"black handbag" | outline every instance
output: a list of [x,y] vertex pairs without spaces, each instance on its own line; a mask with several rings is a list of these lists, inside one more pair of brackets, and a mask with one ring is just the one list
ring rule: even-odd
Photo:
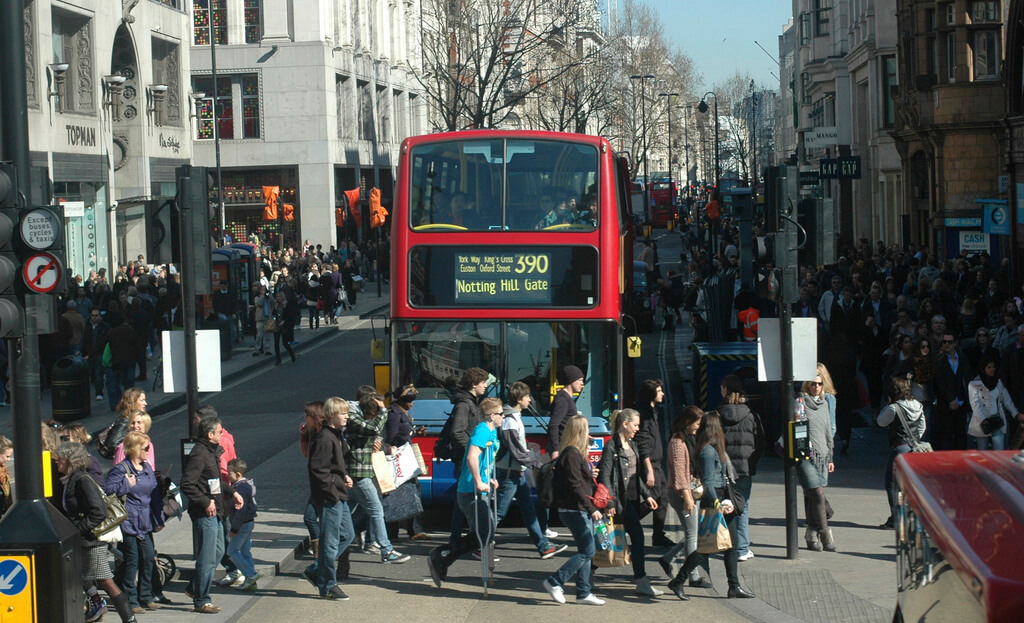
[[737,516],[743,513],[746,508],[746,497],[737,489],[735,475],[731,462],[727,461],[723,469],[726,484],[723,488],[724,492],[724,499],[729,499],[732,503],[735,511],[727,516]]
[[997,415],[985,418],[980,424],[981,429],[986,435],[990,435],[994,432],[1000,430],[1004,425],[1003,418]]

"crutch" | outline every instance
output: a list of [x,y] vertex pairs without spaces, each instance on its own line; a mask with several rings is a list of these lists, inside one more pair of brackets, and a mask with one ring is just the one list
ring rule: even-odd
[[[475,532],[480,550],[482,567],[481,576],[485,598],[488,596],[488,586],[493,583],[494,559],[494,518],[496,518],[496,505],[494,515],[491,515],[491,507],[486,500],[482,499],[483,494],[478,491],[474,491],[474,514]],[[493,482],[494,473],[493,456],[493,447],[489,445],[484,451],[491,453],[489,457],[488,484]],[[481,506],[488,515],[487,520],[487,533],[486,538],[481,532]],[[493,501],[497,499],[492,491],[487,491]]]

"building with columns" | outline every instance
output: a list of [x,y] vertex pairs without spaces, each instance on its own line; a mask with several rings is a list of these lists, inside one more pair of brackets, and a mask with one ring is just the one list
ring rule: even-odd
[[[392,200],[399,145],[404,138],[424,131],[426,110],[416,76],[421,66],[419,40],[420,1],[416,0],[193,0],[190,38],[191,96],[196,118],[193,128],[194,164],[215,167],[220,160],[226,231],[237,241],[256,231],[262,240],[273,239],[283,228],[286,244],[296,246],[306,240],[326,246],[361,235],[349,218],[344,228],[336,228],[335,207],[345,204],[344,190],[360,187],[365,198],[370,187],[380,188],[385,206]],[[264,221],[263,186],[279,186],[283,203],[294,205],[294,221],[283,220]]]
[[27,194],[31,206],[57,201],[65,204],[68,273],[86,279],[92,270],[108,269],[146,252],[145,207],[161,197],[174,197],[174,168],[192,159],[187,100],[189,71],[186,50],[191,24],[182,0],[24,0],[24,12],[31,185]]

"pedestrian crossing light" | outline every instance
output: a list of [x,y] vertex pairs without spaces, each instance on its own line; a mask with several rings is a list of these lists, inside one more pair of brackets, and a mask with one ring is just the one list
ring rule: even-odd
[[19,262],[15,250],[17,240],[16,229],[19,223],[20,202],[16,167],[11,163],[3,161],[0,165],[0,338],[19,337],[23,334],[24,324],[23,305],[16,292]]

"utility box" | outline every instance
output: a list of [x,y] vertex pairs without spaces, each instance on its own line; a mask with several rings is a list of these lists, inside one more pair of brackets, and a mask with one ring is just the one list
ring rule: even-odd
[[0,519],[0,573],[5,581],[0,584],[0,620],[22,623],[77,623],[83,619],[84,601],[81,579],[80,535],[76,527],[47,500],[20,500]]

